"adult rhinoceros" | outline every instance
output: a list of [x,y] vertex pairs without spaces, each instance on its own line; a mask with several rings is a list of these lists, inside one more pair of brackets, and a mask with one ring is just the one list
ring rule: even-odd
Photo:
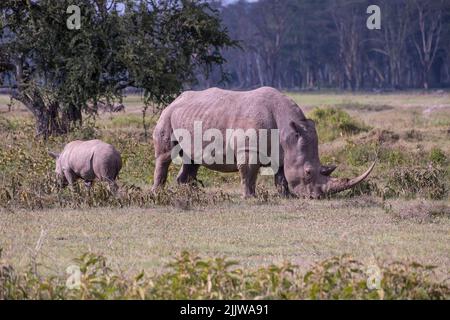
[[[280,193],[287,195],[291,193],[301,197],[319,198],[325,195],[342,191],[351,188],[365,179],[371,172],[375,163],[361,176],[351,179],[339,179],[330,177],[336,166],[321,166],[318,150],[318,139],[314,121],[307,119],[298,105],[274,88],[263,87],[252,91],[231,91],[213,88],[202,91],[188,91],[183,93],[163,111],[153,133],[156,160],[153,190],[155,191],[165,183],[169,166],[174,156],[174,151],[177,147],[180,154],[191,160],[184,161],[177,178],[178,183],[186,183],[196,179],[197,172],[200,165],[221,172],[240,172],[244,197],[254,196],[257,176],[260,167],[274,164],[250,161],[251,148],[248,143],[244,149],[230,148],[236,137],[228,134],[227,130],[256,130],[258,137],[277,131],[278,141],[268,143],[268,153],[277,152],[280,156],[276,159],[278,170],[275,175],[275,183]],[[194,149],[195,142],[187,144],[185,135],[180,139],[176,132],[183,132],[195,137],[195,126],[201,123],[202,131],[213,130],[223,134],[223,158],[232,155],[233,162],[222,161],[213,163],[199,160]],[[204,151],[211,142],[202,140],[199,151]],[[247,161],[237,161],[239,152]],[[262,145],[257,144],[256,150]]]

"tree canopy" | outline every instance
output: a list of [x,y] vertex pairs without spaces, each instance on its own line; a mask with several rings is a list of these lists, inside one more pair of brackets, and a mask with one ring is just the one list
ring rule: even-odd
[[[185,0],[150,1],[62,0],[3,0],[0,4],[0,73],[9,76],[8,84],[13,90],[12,96],[23,103],[36,117],[36,133],[46,138],[49,134],[66,132],[73,124],[82,120],[82,110],[86,109],[89,103],[95,105],[101,99],[112,100],[121,98],[123,89],[130,86],[144,90],[145,101],[149,103],[166,104],[182,90],[184,85],[194,83],[199,73],[208,74],[213,66],[225,64],[220,49],[237,45],[222,26],[217,12],[204,2]],[[66,10],[71,4],[80,7],[81,28],[69,29],[66,22],[70,15]],[[120,9],[116,6],[120,2]]]

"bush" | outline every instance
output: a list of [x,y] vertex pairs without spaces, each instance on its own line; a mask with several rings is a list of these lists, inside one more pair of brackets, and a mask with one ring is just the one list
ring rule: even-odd
[[364,166],[371,161],[373,161],[375,156],[377,155],[379,149],[377,145],[373,143],[365,144],[360,144],[353,142],[355,141],[348,140],[344,148],[340,151],[340,155],[343,159],[344,163],[354,166],[358,167],[359,166]]
[[[264,267],[257,270],[241,269],[237,262],[224,258],[204,259],[183,251],[168,267],[168,271],[148,277],[143,271],[132,277],[126,277],[110,268],[105,258],[91,253],[85,254],[73,262],[80,273],[77,281],[69,283],[75,285],[70,288],[66,284],[68,278],[61,276],[40,276],[34,267],[23,273],[17,272],[12,266],[0,261],[0,299],[446,299],[450,298],[450,289],[448,283],[434,281],[433,267],[416,264],[395,263],[368,267],[348,256],[335,257],[316,264],[304,274],[298,267],[289,263]],[[373,283],[374,287],[368,287]]]
[[387,168],[396,168],[399,166],[418,164],[422,165],[428,163],[428,158],[426,154],[423,155],[418,152],[412,152],[400,146],[398,147],[392,147],[380,144],[376,142],[366,142],[366,143],[359,141],[348,140],[344,148],[339,151],[339,156],[343,162],[356,167],[364,166],[368,163],[374,160],[375,156],[378,159],[381,165]]
[[446,156],[444,152],[439,148],[435,147],[430,151],[429,158],[432,163],[436,165],[445,165],[448,161]]
[[137,186],[123,183],[121,183],[119,191],[117,195],[113,195],[105,183],[95,183],[89,194],[81,182],[75,186],[74,190],[67,189],[61,190],[58,185],[53,175],[47,175],[43,181],[36,180],[25,183],[21,183],[21,175],[19,174],[8,184],[0,185],[0,208],[19,209],[25,209],[70,208],[123,207],[133,206],[144,207],[159,205],[173,206],[185,210],[195,207],[213,205],[225,201],[230,201],[230,196],[220,191],[207,193],[196,186],[186,185],[178,185],[166,188],[154,194]]
[[[55,164],[53,159],[47,155],[47,150],[59,151],[67,141],[81,135],[90,133],[82,128],[73,132],[71,136],[53,137],[46,142],[30,139],[34,128],[29,132],[13,132],[11,141],[15,143],[4,143],[0,149],[0,208],[18,209],[71,208],[98,207],[104,206],[113,207],[133,206],[146,207],[154,205],[170,205],[187,209],[194,206],[201,206],[215,203],[220,200],[228,200],[229,196],[222,192],[207,193],[202,189],[190,186],[176,186],[167,188],[155,195],[148,190],[148,183],[153,172],[153,149],[151,144],[139,140],[134,133],[120,131],[105,135],[105,141],[113,144],[122,154],[123,165],[120,174],[119,185],[121,190],[117,196],[112,195],[105,183],[95,183],[89,195],[80,180],[76,187],[74,192],[67,188],[63,190],[59,188],[54,172]],[[178,169],[172,166],[171,171]]]
[[404,151],[399,149],[395,149],[383,148],[384,149],[380,149],[379,156],[381,161],[387,164],[391,168],[406,164],[411,162],[410,159],[411,155]]
[[315,108],[310,113],[309,117],[316,122],[319,139],[323,142],[331,141],[341,136],[347,136],[370,130],[368,126],[352,118],[349,114],[342,110],[337,108]]
[[390,172],[384,192],[384,197],[391,197],[400,196],[408,198],[419,197],[434,199],[445,199],[448,194],[448,171],[441,167],[430,164],[428,167],[400,167]]

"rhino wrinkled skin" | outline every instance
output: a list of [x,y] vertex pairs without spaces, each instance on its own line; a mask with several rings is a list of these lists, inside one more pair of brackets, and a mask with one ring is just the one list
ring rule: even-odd
[[[262,129],[279,129],[279,169],[275,176],[275,183],[279,192],[286,196],[291,194],[304,197],[317,198],[351,188],[363,180],[369,175],[375,164],[374,162],[367,171],[360,176],[352,179],[340,179],[329,177],[336,167],[321,165],[318,150],[318,139],[314,121],[307,119],[299,106],[276,89],[268,87],[264,87],[251,91],[232,91],[212,88],[202,91],[187,91],[183,93],[163,111],[153,133],[156,161],[155,166],[153,191],[157,191],[166,181],[168,170],[172,159],[171,150],[181,142],[172,140],[174,130],[181,129],[188,130],[194,137],[194,123],[201,121],[203,130],[212,129],[218,129],[226,136],[225,129],[253,129],[257,130]],[[193,163],[183,163],[177,178],[178,183],[186,183],[196,180],[197,172],[200,165],[221,172],[240,172],[244,198],[254,196],[257,176],[261,164],[198,164]]]
[[59,183],[63,186],[72,185],[78,179],[84,180],[86,187],[90,188],[94,180],[105,181],[109,183],[111,191],[115,193],[118,187],[115,181],[122,167],[122,162],[120,153],[111,145],[99,140],[93,140],[85,141],[78,140],[68,143],[60,154],[49,152],[49,155],[53,157],[56,161],[56,167],[55,171],[57,175]]

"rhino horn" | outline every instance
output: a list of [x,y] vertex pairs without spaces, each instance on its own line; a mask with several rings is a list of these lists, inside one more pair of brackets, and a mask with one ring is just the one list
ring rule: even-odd
[[323,175],[328,176],[330,176],[333,171],[334,173],[334,170],[338,167],[335,165],[326,166],[322,165],[320,169],[320,173]]
[[366,172],[355,178],[351,179],[345,179],[331,178],[326,184],[324,189],[325,193],[330,194],[337,193],[351,188],[366,179],[373,169],[376,163],[377,162],[373,162],[373,163]]

